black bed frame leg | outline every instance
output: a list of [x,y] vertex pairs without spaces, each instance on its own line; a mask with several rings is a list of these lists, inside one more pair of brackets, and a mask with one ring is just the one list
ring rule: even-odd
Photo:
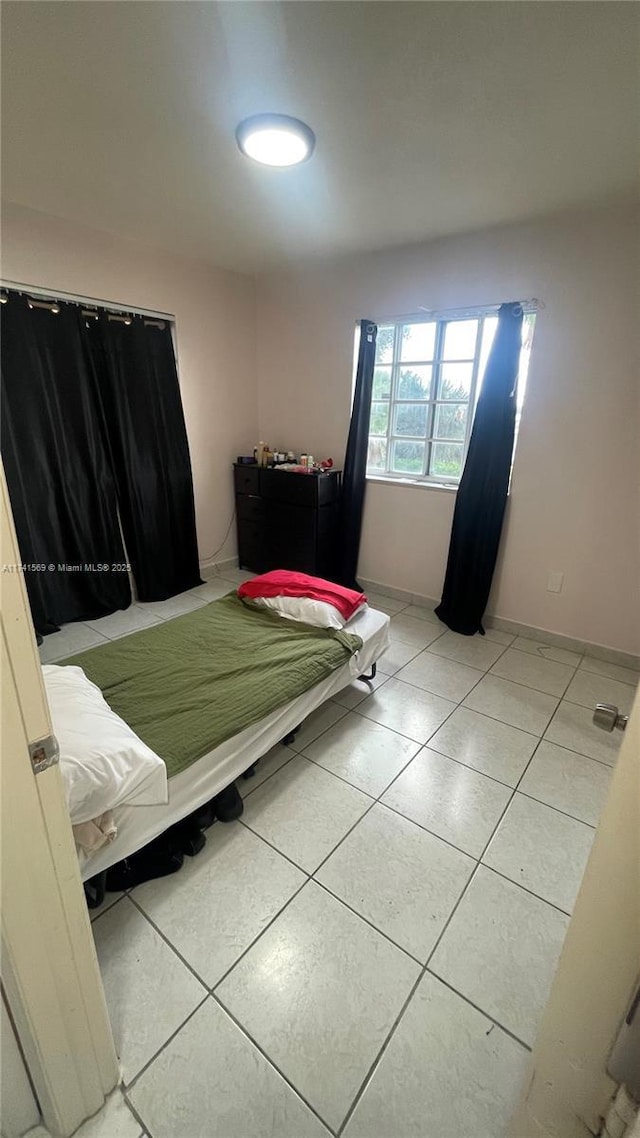
[[375,661],[372,665],[371,672],[368,674],[359,675],[358,679],[366,681],[367,680],[371,680],[376,677],[377,669],[377,664]]
[[242,775],[243,779],[247,780],[255,776],[257,765],[258,760],[245,770]]
[[303,724],[299,724],[281,740],[282,745],[289,745],[293,743],[297,734],[300,730]]

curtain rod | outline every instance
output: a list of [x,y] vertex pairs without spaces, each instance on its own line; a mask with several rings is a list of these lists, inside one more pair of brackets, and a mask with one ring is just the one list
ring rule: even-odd
[[[79,295],[37,286],[33,287],[23,282],[18,282],[0,279],[0,289],[15,291],[29,297],[40,297],[49,301],[62,300],[104,310],[113,314],[132,315],[140,315],[154,319],[172,322],[175,318],[174,314],[111,303],[102,299]],[[95,312],[90,314],[95,316]]]
[[[502,302],[486,305],[470,305],[448,309],[429,309],[423,306],[419,306],[416,312],[388,315],[378,318],[377,323],[380,325],[396,323],[403,321],[409,322],[419,320],[423,320],[427,317],[440,317],[451,318],[467,316],[472,317],[482,315],[497,314]],[[545,308],[545,303],[537,298],[529,298],[515,301],[521,306],[524,315],[537,313]]]

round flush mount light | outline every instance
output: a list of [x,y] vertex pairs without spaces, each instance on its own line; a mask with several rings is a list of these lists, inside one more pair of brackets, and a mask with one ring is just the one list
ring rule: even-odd
[[309,126],[297,119],[286,115],[274,114],[261,114],[245,119],[236,129],[236,140],[242,153],[260,163],[277,167],[286,167],[299,164],[310,158],[315,146],[315,135]]

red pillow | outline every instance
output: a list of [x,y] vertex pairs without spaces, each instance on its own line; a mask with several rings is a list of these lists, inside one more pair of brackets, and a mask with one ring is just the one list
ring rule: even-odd
[[330,604],[338,610],[346,621],[368,600],[364,593],[349,589],[326,580],[299,572],[284,570],[274,570],[243,583],[238,589],[238,596],[250,598],[285,596],[298,597],[305,597]]

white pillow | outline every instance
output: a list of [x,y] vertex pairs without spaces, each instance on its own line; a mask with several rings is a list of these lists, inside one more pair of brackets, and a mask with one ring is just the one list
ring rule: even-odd
[[278,596],[276,597],[263,597],[251,598],[251,603],[263,607],[268,608],[285,618],[310,625],[325,628],[342,629],[346,622],[340,612],[332,605],[326,602],[303,597]]
[[168,801],[167,771],[163,760],[148,747],[121,718],[110,709],[98,687],[91,682],[78,666],[43,665],[42,670],[54,731],[60,750],[60,768],[63,776],[71,821],[75,825],[87,822],[124,803],[143,805],[163,804]]

